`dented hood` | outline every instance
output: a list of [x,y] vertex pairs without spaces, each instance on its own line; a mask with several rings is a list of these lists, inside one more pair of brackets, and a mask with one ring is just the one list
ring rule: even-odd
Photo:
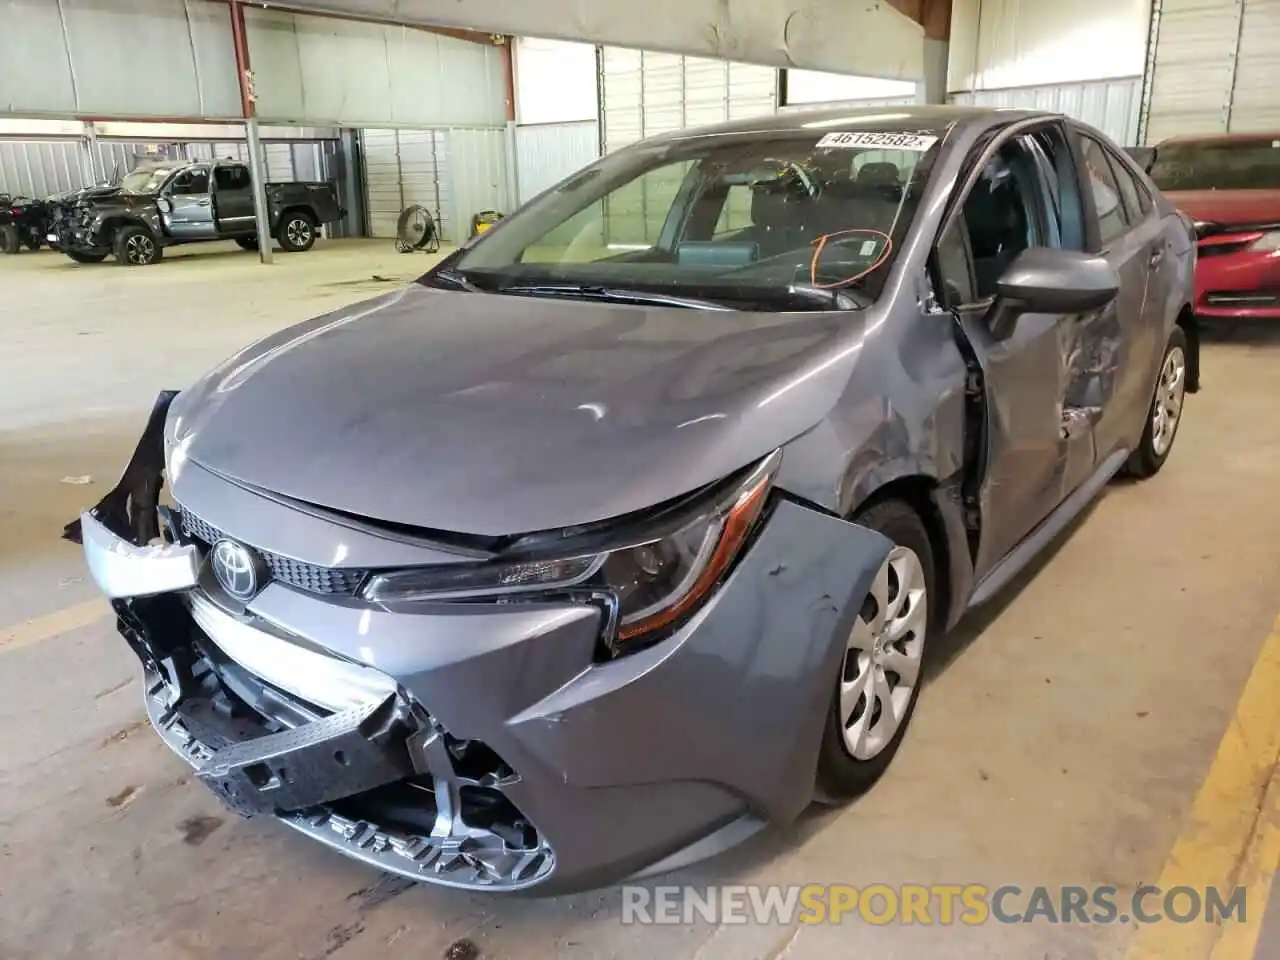
[[871,314],[726,312],[432,290],[417,284],[276,333],[232,358],[174,402],[169,425],[188,458],[230,479],[331,509],[398,524],[484,535],[502,535],[563,527],[628,514],[717,481],[815,425],[832,406],[849,376]]

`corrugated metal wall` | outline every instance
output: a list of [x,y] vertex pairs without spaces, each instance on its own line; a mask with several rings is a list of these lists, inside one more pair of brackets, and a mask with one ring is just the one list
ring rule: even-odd
[[0,193],[40,198],[53,194],[79,188],[89,182],[89,155],[83,140],[16,141],[12,140],[0,140]]
[[441,130],[413,130],[386,128],[361,130],[368,226],[370,236],[394,238],[399,213],[404,207],[419,203],[433,213],[445,243],[464,243],[468,237],[472,215],[488,208],[508,212],[513,208],[505,128],[453,128]]
[[1145,143],[1155,143],[1178,134],[1280,131],[1280,0],[1156,0],[1153,11],[1151,55],[1144,98],[1143,134]]
[[953,0],[946,86],[950,93],[1073,84],[1083,81],[1140,76],[1144,69],[1151,0]]
[[[206,141],[162,142],[100,139],[96,141],[96,169],[91,172],[88,141],[83,139],[28,141],[0,139],[0,193],[40,197],[75,189],[131,171],[141,162],[162,159],[188,160],[221,158],[248,159],[247,143]],[[278,181],[338,179],[341,203],[349,209],[353,207],[343,197],[341,144],[336,140],[294,140],[265,142],[269,180]],[[338,224],[330,231],[336,235],[346,235],[347,229]]]
[[1128,146],[1137,144],[1139,110],[1142,84],[1141,76],[1129,78],[999,90],[987,90],[952,94],[950,100],[955,103],[1045,110],[1063,113],[1097,127],[1121,145]]
[[[7,0],[0,9],[0,115],[233,118],[241,114],[228,5],[200,0]],[[333,125],[460,125],[502,123],[505,118],[504,51],[498,46],[461,40],[419,29],[263,9],[245,4],[245,17],[260,118],[305,124],[308,117],[325,117]]]
[[[227,6],[192,0],[133,0],[129,3],[103,3],[90,0],[8,0],[0,14],[0,112],[18,116],[41,113],[69,115],[232,117],[239,113],[239,94]],[[145,64],[125,65],[134,53],[145,59]]]
[[560,123],[517,127],[515,132],[516,142],[516,164],[518,179],[518,202],[523,203],[599,158],[599,127],[597,121],[583,123]]
[[425,128],[442,126],[500,124],[505,120],[504,50],[500,46],[465,41],[414,28],[304,15],[279,10],[245,7],[246,26],[260,117],[292,123],[311,122],[304,118],[326,117],[325,123],[355,127],[392,126]]

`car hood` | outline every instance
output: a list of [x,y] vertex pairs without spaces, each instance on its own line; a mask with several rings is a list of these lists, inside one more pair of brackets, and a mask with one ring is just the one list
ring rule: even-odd
[[1280,190],[1197,190],[1193,191],[1165,191],[1165,196],[1178,208],[1198,222],[1209,222],[1230,226],[1253,224],[1280,223]]
[[68,204],[83,200],[112,196],[120,193],[119,186],[101,185],[81,188],[52,195],[47,198],[47,202],[61,204]]
[[546,530],[621,516],[686,493],[722,478],[812,427],[827,413],[844,387],[874,316],[866,313],[739,313],[432,290],[416,284],[276,333],[236,355],[174,400],[169,431],[184,456],[227,478],[323,507],[396,524],[490,536]]

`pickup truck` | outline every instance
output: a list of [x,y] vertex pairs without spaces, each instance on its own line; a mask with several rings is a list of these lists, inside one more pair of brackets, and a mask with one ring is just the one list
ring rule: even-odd
[[[161,258],[164,248],[172,245],[230,239],[246,250],[256,250],[259,244],[249,168],[244,163],[227,160],[144,164],[125,176],[114,189],[75,196],[68,203],[56,205],[47,241],[78,263],[98,263],[113,254],[121,265],[150,265]],[[339,205],[334,182],[267,183],[266,187],[269,222],[274,239],[285,252],[306,251],[315,243],[317,225],[340,220],[346,213]]]

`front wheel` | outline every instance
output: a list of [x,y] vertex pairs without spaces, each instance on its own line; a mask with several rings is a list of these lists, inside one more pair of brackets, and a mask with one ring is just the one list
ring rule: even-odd
[[856,523],[885,535],[894,545],[876,576],[849,635],[826,724],[818,764],[816,791],[819,800],[834,801],[854,797],[868,790],[885,771],[899,747],[914,709],[921,683],[935,577],[933,556],[929,536],[917,512],[905,501],[890,499],[876,504],[854,519]]
[[6,224],[0,227],[0,251],[6,254],[15,254],[19,252],[21,247],[21,240],[17,227],[11,224]]
[[303,252],[309,250],[315,242],[315,225],[310,215],[304,212],[299,211],[286,214],[280,225],[277,238],[284,252]]
[[1139,445],[1126,462],[1124,470],[1130,476],[1141,479],[1152,476],[1162,468],[1170,453],[1180,424],[1187,384],[1187,342],[1184,330],[1176,326],[1167,344]]
[[34,231],[30,231],[24,240],[24,243],[27,249],[34,252],[40,250],[43,242],[42,237]]
[[139,226],[128,226],[119,230],[115,237],[113,247],[116,258],[121,265],[134,266],[151,265],[161,258],[161,248],[149,230]]

